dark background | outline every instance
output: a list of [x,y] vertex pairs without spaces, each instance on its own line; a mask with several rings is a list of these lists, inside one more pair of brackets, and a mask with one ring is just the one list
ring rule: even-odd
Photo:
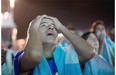
[[103,20],[105,23],[107,28],[112,25],[114,25],[114,2],[115,4],[114,0],[16,0],[15,4],[14,15],[14,19],[17,25],[18,31],[17,39],[18,38],[26,38],[26,35],[29,22],[33,20],[37,15],[41,15],[45,14],[51,16],[57,17],[61,22],[63,24],[66,26],[68,25],[72,25],[78,30],[84,31],[82,32],[88,31],[91,26],[92,22],[98,19]]

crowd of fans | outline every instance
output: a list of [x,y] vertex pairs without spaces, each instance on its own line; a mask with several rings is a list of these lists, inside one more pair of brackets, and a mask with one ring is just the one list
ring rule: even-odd
[[2,64],[1,62],[2,68],[2,75],[114,75],[115,63],[115,27],[113,26],[108,29],[106,29],[104,21],[98,20],[92,23],[90,30],[86,32],[81,32],[77,30],[72,26],[68,26],[66,27],[60,23],[60,21],[56,18],[51,16],[43,15],[41,16],[37,16],[30,24],[27,33],[27,39],[17,39],[15,43],[13,45],[9,44],[6,44],[3,40],[1,44],[2,46]]

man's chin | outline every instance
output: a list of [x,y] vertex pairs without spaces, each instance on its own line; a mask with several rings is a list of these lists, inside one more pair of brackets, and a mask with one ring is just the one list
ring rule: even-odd
[[48,44],[46,43],[50,44],[54,44],[56,42],[52,40],[48,40],[50,41],[46,41],[42,42],[45,43]]

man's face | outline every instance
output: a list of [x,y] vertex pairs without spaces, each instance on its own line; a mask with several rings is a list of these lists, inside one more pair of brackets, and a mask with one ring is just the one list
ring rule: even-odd
[[45,43],[55,43],[55,40],[58,35],[58,34],[55,27],[54,23],[51,19],[47,18],[43,18],[40,24],[39,28],[39,32],[42,39],[42,42]]
[[99,24],[99,26],[98,24],[95,29],[95,33],[98,37],[100,34],[106,35],[106,33],[104,25]]
[[93,33],[90,33],[88,37],[87,41],[93,48],[98,49],[99,45],[97,38]]

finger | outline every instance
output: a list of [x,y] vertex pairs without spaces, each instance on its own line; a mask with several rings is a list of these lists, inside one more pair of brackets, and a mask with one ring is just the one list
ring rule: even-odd
[[39,15],[35,18],[39,18],[43,16],[48,16],[44,14],[45,15]]
[[43,18],[48,16],[46,15],[41,15],[40,17],[40,15],[35,18],[38,19]]
[[32,22],[30,22],[28,30],[29,32],[30,28],[38,29],[42,19],[45,17],[47,17],[47,15],[43,15],[41,16],[37,16],[36,19],[32,20]]
[[38,18],[38,20],[41,16],[40,15],[35,18]]
[[42,15],[43,18],[48,16],[44,14],[45,15]]
[[41,16],[37,16],[37,18],[33,21],[36,23],[37,21],[38,24],[34,24],[38,26],[39,25],[40,25],[42,19],[46,17],[47,17],[47,15],[43,15]]

